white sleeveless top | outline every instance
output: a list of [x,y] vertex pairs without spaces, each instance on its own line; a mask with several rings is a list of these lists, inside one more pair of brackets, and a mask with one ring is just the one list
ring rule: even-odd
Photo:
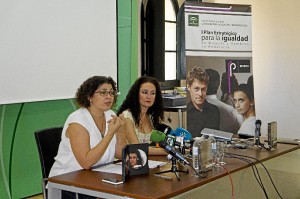
[[[142,132],[140,132],[136,125],[131,112],[128,110],[124,110],[126,111],[122,111],[124,112],[122,113],[125,118],[129,118],[134,124],[134,129],[138,139],[139,139],[139,143],[151,143],[150,136],[151,136],[151,132],[150,132],[146,134]],[[150,117],[150,122],[152,121]]]
[[[58,175],[70,172],[77,170],[83,169],[77,161],[72,151],[69,138],[66,137],[66,131],[70,123],[77,123],[81,125],[88,131],[90,138],[90,148],[94,148],[102,139],[101,134],[88,110],[85,108],[81,108],[70,114],[65,123],[63,128],[61,140],[59,147],[57,156],[55,158],[55,162],[52,167],[50,172],[49,177]],[[114,135],[105,152],[99,161],[95,165],[106,163],[114,160],[115,152],[116,138]],[[116,113],[110,110],[105,112],[106,122],[106,128],[105,135],[108,129],[108,125],[107,121],[112,118],[110,117]]]
[[247,118],[242,124],[238,132],[238,134],[241,134],[253,136],[255,135],[255,127],[256,117],[254,116],[250,116],[252,117]]

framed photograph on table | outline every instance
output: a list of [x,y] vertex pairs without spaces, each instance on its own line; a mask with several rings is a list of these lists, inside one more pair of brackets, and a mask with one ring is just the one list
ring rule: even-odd
[[122,176],[124,183],[129,178],[133,176],[140,175],[144,175],[149,173],[148,156],[148,148],[149,144],[145,143],[140,143],[142,144],[131,144],[127,145],[123,148],[122,155]]

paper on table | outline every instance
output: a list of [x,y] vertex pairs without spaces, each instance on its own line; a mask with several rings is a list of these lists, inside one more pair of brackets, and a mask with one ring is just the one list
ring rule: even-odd
[[93,171],[97,171],[110,173],[114,173],[122,175],[122,163],[115,163],[117,164],[112,163],[112,164],[107,165],[93,169]]
[[[93,171],[97,171],[110,173],[114,173],[122,175],[122,164],[120,163],[113,163],[111,164],[110,164],[96,168],[93,169]],[[150,169],[165,165],[166,163],[167,165],[167,162],[157,161],[152,160],[148,160],[148,164]]]
[[157,161],[152,160],[148,160],[148,164],[150,169],[159,167],[164,165],[168,163],[167,162]]

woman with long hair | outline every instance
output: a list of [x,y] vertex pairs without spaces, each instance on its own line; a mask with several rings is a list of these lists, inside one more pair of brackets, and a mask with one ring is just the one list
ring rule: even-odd
[[[157,129],[162,121],[164,120],[163,102],[161,90],[158,82],[155,78],[147,76],[143,76],[138,78],[132,86],[129,91],[117,114],[118,115],[123,115],[125,119],[126,135],[127,140],[129,144],[145,143],[149,143],[151,142],[150,138],[152,130]],[[166,153],[163,149],[154,147],[149,147],[149,155],[165,155]]]
[[240,128],[238,132],[238,134],[242,135],[253,136],[255,135],[255,129],[256,115],[255,111],[254,94],[252,87],[246,84],[240,84],[236,90],[234,92],[234,101],[235,107],[239,114],[241,114],[244,118],[245,119]]

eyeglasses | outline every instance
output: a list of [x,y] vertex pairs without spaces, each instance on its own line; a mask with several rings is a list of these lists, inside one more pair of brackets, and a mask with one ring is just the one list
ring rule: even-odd
[[117,91],[110,91],[102,90],[104,91],[99,90],[101,91],[97,91],[94,93],[99,93],[101,97],[102,95],[103,97],[106,96],[104,97],[108,96],[108,93],[111,97],[115,97],[117,95]]

